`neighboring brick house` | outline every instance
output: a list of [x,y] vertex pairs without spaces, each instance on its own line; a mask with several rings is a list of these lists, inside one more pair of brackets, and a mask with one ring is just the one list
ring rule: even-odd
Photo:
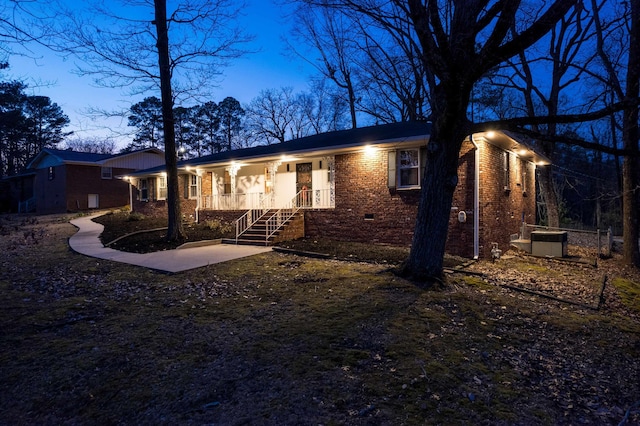
[[121,207],[129,204],[131,196],[129,182],[117,177],[139,170],[164,164],[164,154],[160,149],[152,148],[117,154],[100,154],[45,148],[28,165],[25,172],[8,178],[10,197],[10,210],[18,212],[34,212],[42,214],[68,212],[107,208]]
[[[219,217],[235,219],[249,212],[250,223],[263,213],[268,218],[278,209],[301,208],[305,235],[344,240],[405,245],[411,245],[416,215],[430,124],[425,122],[409,122],[367,127],[315,135],[277,144],[225,152],[180,162],[179,167],[183,214],[198,220]],[[505,249],[509,247],[510,235],[519,233],[522,222],[535,223],[535,167],[547,161],[513,136],[503,132],[488,132],[468,138],[462,147],[458,172],[459,182],[455,192],[449,224],[447,247],[449,253],[469,257],[488,257],[493,242]],[[148,213],[165,214],[166,181],[163,167],[135,172],[134,181],[141,195],[133,209]]]

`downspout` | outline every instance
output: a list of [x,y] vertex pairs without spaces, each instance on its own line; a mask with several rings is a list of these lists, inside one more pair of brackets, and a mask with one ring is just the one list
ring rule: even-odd
[[474,232],[473,240],[474,248],[474,255],[473,259],[476,260],[479,258],[479,226],[480,222],[479,213],[479,187],[480,173],[479,169],[480,165],[480,155],[479,148],[473,138],[473,133],[470,136],[470,141],[473,145],[475,150],[474,157],[474,193],[473,210]]
[[196,195],[197,193],[196,199],[195,218],[195,222],[199,224],[199,212],[201,205],[201,180],[200,171],[196,169]]
[[127,178],[129,190],[129,197],[130,213],[133,212],[133,199],[132,186],[131,177],[129,177]]

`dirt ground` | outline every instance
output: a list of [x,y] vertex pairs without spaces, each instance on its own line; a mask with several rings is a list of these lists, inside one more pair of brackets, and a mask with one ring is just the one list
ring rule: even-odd
[[640,425],[640,275],[636,268],[622,269],[617,256],[599,261],[597,265],[536,258],[511,252],[496,262],[484,261],[467,264],[463,270],[449,269],[445,290],[427,291],[393,274],[393,262],[321,259],[274,252],[172,275],[83,256],[69,250],[68,239],[75,231],[67,216],[1,216],[0,231],[0,425],[29,424],[407,425],[422,424],[549,425]]

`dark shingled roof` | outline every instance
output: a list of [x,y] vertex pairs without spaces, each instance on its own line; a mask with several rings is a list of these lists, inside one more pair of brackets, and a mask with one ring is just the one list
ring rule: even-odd
[[[274,144],[221,152],[201,157],[180,161],[177,166],[181,168],[189,166],[194,167],[199,165],[221,163],[237,160],[284,155],[293,155],[305,152],[363,146],[369,144],[378,144],[395,141],[401,141],[429,135],[431,128],[431,122],[412,121],[378,125],[324,133]],[[131,175],[143,175],[163,172],[167,168],[164,165],[131,173]]]
[[97,162],[108,158],[114,156],[111,154],[102,154],[82,152],[75,151],[69,150],[62,150],[50,148],[46,148],[42,150],[51,155],[55,156],[59,158],[63,161],[78,162]]
[[314,135],[275,144],[222,152],[185,161],[180,165],[194,165],[221,162],[231,160],[266,156],[295,154],[302,152],[334,148],[363,146],[367,144],[373,144],[396,140],[400,141],[411,138],[428,135],[431,129],[431,123],[414,121],[386,124],[331,132]]

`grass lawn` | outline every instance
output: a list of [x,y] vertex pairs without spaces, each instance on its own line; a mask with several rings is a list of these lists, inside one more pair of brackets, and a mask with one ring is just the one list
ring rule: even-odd
[[[425,291],[391,273],[388,264],[311,258],[273,252],[175,274],[168,274],[80,255],[69,250],[67,239],[76,231],[65,216],[31,217],[1,216],[0,263],[0,424],[151,424],[360,425],[485,424],[489,425],[606,424],[639,424],[640,366],[640,301],[637,297],[640,281],[638,271],[619,267],[616,258],[603,261],[598,268],[516,256],[493,263],[479,262],[471,267],[477,274],[449,274],[444,291]],[[608,275],[604,306],[597,310],[509,289],[500,284],[573,287],[574,296],[590,302],[593,288],[599,289],[603,274]]]

